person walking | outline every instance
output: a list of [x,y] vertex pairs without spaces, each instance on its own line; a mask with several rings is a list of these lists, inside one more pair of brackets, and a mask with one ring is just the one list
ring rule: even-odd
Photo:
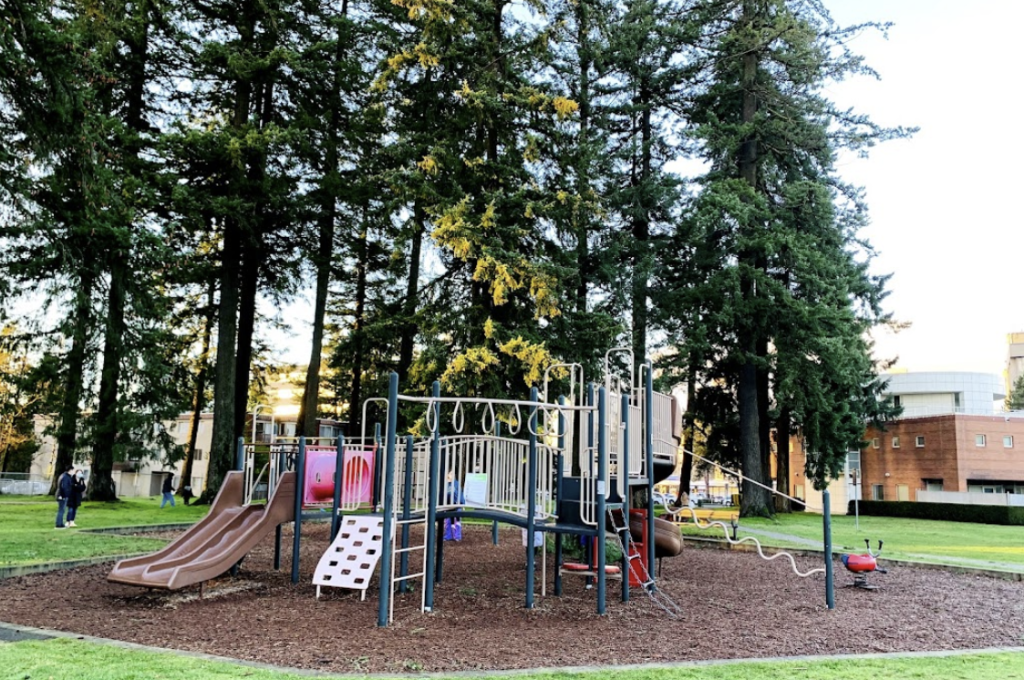
[[72,477],[73,465],[68,465],[65,470],[58,479],[57,486],[56,498],[58,505],[55,528],[60,529],[64,529],[66,525],[64,517],[68,499],[71,493],[73,484]]
[[162,487],[162,499],[160,507],[162,508],[169,502],[173,508],[175,504],[173,482],[173,473],[167,472]]
[[82,502],[86,486],[84,479],[85,475],[83,470],[77,470],[72,477],[72,483],[70,492],[67,498],[67,512],[66,523],[68,527],[77,527],[76,521],[77,511]]

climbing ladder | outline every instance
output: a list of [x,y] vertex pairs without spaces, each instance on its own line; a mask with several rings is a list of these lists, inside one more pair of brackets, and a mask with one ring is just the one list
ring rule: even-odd
[[[390,585],[392,593],[396,583],[403,584],[414,579],[420,578],[420,611],[425,611],[425,588],[427,540],[426,522],[424,516],[407,519],[395,519],[395,526],[412,526],[418,524],[423,526],[422,537],[423,543],[401,548],[399,541],[392,541],[392,547]],[[409,555],[414,553],[419,550],[422,554],[419,571],[396,577],[396,569],[402,555]],[[394,599],[393,595],[389,600],[388,624],[393,621]]]
[[[668,595],[656,587],[654,578],[643,561],[641,553],[631,536],[625,512],[617,513],[609,509],[608,516],[621,553],[627,556],[628,573],[625,578],[631,583],[638,583],[654,604],[663,610],[672,618],[677,618],[682,615],[682,610]],[[621,517],[622,523],[617,522]]]

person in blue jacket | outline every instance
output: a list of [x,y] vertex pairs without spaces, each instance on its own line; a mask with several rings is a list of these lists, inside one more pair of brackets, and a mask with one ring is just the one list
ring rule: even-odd
[[58,505],[56,520],[56,529],[64,529],[66,525],[64,517],[68,501],[73,489],[73,465],[68,465],[65,470],[58,479],[57,486],[56,498]]
[[[450,505],[456,504],[461,505],[465,505],[465,498],[460,484],[453,472],[449,472],[446,485],[445,494],[445,504]],[[453,517],[445,520],[444,527],[444,540],[461,541],[461,520],[457,517]]]
[[67,499],[67,508],[66,525],[69,527],[76,527],[77,510],[81,505],[86,487],[85,480],[85,475],[83,470],[77,470],[72,477],[72,487]]

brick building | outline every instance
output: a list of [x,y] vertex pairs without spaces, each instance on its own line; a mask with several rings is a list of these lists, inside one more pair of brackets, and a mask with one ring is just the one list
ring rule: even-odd
[[[1005,394],[1000,376],[985,373],[903,373],[887,375],[889,382],[888,392],[904,409],[904,415],[881,429],[868,428],[864,438],[867,444],[863,450],[848,452],[842,479],[833,481],[830,491],[834,513],[843,513],[847,501],[853,499],[918,501],[918,492],[974,492],[982,494],[1024,494],[1024,413],[1006,413],[1001,410]],[[791,445],[791,486],[795,496],[807,499],[809,510],[821,509],[820,496],[803,477],[805,453],[796,437]]]

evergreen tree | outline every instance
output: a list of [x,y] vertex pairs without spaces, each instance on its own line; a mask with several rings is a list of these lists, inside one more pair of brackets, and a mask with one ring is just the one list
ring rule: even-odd
[[1014,382],[1009,394],[1006,399],[1006,410],[1011,411],[1024,411],[1024,374]]

